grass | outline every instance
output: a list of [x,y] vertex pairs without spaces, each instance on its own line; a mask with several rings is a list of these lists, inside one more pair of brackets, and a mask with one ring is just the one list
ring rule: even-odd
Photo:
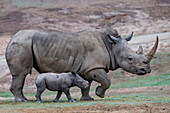
[[0,109],[23,109],[40,108],[45,108],[54,109],[58,107],[64,107],[81,106],[85,106],[94,105],[99,103],[104,104],[116,105],[125,104],[142,104],[147,103],[164,102],[170,102],[170,97],[168,97],[163,94],[159,95],[155,94],[139,93],[139,94],[120,95],[110,96],[111,97],[106,97],[103,99],[97,97],[93,97],[97,100],[93,101],[78,101],[74,103],[70,103],[65,99],[63,100],[59,103],[53,103],[52,100],[44,100],[44,102],[39,104],[34,102],[36,101],[34,100],[32,100],[28,102],[22,103],[15,103],[11,101],[13,100],[1,100],[0,103]]
[[170,52],[160,52],[162,53],[157,53],[156,56],[158,58],[151,60],[151,65],[154,64],[164,64],[168,63],[169,60],[170,62]]
[[0,97],[13,97],[12,93],[10,92],[0,92]]
[[117,89],[120,88],[127,88],[142,87],[157,86],[159,86],[170,85],[170,73],[165,73],[167,74],[159,75],[153,75],[142,79],[138,78],[136,79],[123,82],[119,83],[120,84],[115,84],[111,85],[110,89],[111,88]]
[[[170,102],[170,96],[163,94],[165,92],[157,91],[151,91],[143,93],[127,94],[112,94],[112,96],[107,96],[103,99],[96,96],[92,97],[95,98],[95,101],[79,101],[79,98],[75,97],[72,97],[78,101],[74,103],[68,103],[66,98],[64,97],[63,96],[60,100],[60,103],[54,103],[52,102],[53,98],[47,99],[42,97],[44,102],[39,104],[35,103],[35,98],[32,98],[32,100],[28,102],[22,103],[15,103],[11,101],[14,101],[10,99],[6,100],[0,100],[0,109],[21,109],[42,108],[54,109],[58,107],[63,107],[82,106],[88,106],[98,104],[98,103],[103,104],[115,105],[126,104],[132,104],[136,105],[136,104],[155,103],[166,103]],[[166,85],[170,85],[170,73],[165,73],[167,74],[159,75],[155,75],[151,76],[141,79],[138,78],[136,79],[120,83],[121,84],[116,84],[111,86],[111,88],[118,89],[116,88],[121,88],[142,87],[159,86]],[[13,97],[13,95],[9,92],[0,92],[0,97]],[[51,92],[47,90],[43,95],[56,95],[56,92]],[[33,96],[36,94],[34,93],[29,93],[24,96]]]

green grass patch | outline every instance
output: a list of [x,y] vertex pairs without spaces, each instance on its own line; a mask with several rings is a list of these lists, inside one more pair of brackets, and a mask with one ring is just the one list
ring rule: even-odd
[[138,78],[136,79],[123,82],[119,83],[120,84],[115,84],[111,85],[111,88],[116,88],[114,89],[122,88],[126,88],[141,87],[155,86],[159,86],[170,85],[170,73],[166,73],[168,74],[158,75],[153,75],[142,79]]
[[151,64],[164,64],[168,63],[169,60],[170,62],[170,52],[160,52],[162,53],[157,53],[156,56],[158,58],[151,60]]
[[13,94],[10,92],[2,92],[2,90],[0,93],[0,97],[13,97]]

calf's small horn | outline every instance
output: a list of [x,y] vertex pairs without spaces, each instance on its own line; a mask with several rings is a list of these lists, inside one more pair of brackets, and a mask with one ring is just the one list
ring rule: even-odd
[[159,39],[157,35],[156,41],[154,45],[150,51],[146,56],[147,56],[148,62],[150,62],[154,56],[156,52],[158,45]]
[[126,41],[130,41],[133,35],[133,32],[124,38]]

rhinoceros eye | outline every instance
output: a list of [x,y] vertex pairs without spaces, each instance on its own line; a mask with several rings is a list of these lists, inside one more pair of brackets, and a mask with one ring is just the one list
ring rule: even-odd
[[129,56],[128,59],[129,63],[132,63],[134,59],[134,57],[133,56]]

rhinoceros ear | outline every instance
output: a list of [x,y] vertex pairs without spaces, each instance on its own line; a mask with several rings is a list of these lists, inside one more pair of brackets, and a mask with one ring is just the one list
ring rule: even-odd
[[126,41],[130,41],[132,39],[133,33],[133,32],[124,38]]
[[143,54],[143,46],[142,48],[141,44],[136,52],[138,54]]
[[120,41],[119,40],[119,39],[113,36],[108,34],[108,38],[109,36],[108,40],[111,44],[115,44]]

